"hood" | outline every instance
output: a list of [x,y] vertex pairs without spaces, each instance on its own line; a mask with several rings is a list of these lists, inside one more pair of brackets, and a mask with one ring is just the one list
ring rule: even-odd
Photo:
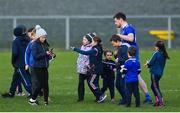
[[15,27],[13,32],[15,36],[25,36],[26,34],[26,27],[23,25],[18,25],[16,28]]

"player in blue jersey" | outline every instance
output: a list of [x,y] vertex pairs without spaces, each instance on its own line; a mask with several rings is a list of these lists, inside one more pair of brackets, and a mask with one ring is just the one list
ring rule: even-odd
[[131,105],[131,98],[132,94],[134,95],[135,99],[136,107],[140,107],[140,97],[138,85],[138,76],[141,71],[140,67],[140,63],[139,62],[136,58],[136,47],[131,46],[131,47],[128,48],[128,58],[130,59],[126,60],[126,61],[122,67],[121,70],[122,73],[126,75],[122,76],[125,78],[126,90],[126,107],[130,107]]
[[[124,13],[120,12],[114,15],[116,16],[113,17],[115,25],[118,27],[116,28],[121,28],[120,34],[117,34],[122,41],[123,43],[127,43],[131,46],[135,46],[137,51],[136,52],[136,59],[139,60],[139,52],[138,45],[136,41],[136,34],[135,29],[131,23],[130,25],[127,21],[126,16]],[[144,81],[140,75],[138,77],[141,89],[142,89],[145,94],[145,96],[146,98],[144,102],[147,103],[151,103],[152,101],[149,93],[147,87],[146,83]]]

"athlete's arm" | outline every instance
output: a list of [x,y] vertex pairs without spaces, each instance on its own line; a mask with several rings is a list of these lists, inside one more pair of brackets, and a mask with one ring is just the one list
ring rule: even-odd
[[129,33],[128,35],[117,34],[120,38],[125,40],[128,41],[133,42],[134,38],[134,34],[133,33]]

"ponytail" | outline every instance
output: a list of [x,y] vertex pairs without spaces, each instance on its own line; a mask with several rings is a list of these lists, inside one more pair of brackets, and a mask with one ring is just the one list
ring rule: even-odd
[[158,46],[158,49],[162,51],[164,56],[165,56],[166,59],[170,59],[170,58],[166,50],[166,49],[165,45],[163,41],[157,41],[155,45],[157,48]]

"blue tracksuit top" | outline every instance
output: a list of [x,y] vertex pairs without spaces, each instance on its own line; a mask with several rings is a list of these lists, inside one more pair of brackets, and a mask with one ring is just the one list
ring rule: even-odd
[[74,52],[75,51],[81,54],[88,55],[89,55],[89,64],[91,68],[92,69],[94,74],[102,74],[103,70],[102,57],[103,49],[102,51],[102,47],[99,43],[98,45],[93,46],[91,50],[87,51],[84,51],[78,48],[74,48]]
[[33,65],[33,61],[34,61],[32,53],[32,46],[33,40],[29,42],[27,48],[26,47],[25,58],[25,64],[30,66],[31,68]]
[[16,37],[12,44],[12,63],[13,67],[18,68],[24,68],[25,66],[25,60],[24,62],[25,55],[25,51],[27,46],[29,42],[29,38],[28,40],[27,36],[16,36]]
[[136,55],[136,59],[139,60],[139,50],[138,45],[136,39],[136,32],[134,26],[132,24],[128,24],[122,28],[120,32],[121,32],[122,35],[127,35],[131,33],[134,35],[134,39],[131,43],[131,41],[127,41],[122,39],[123,44],[124,43],[127,43],[131,46],[135,46],[137,50]]
[[126,83],[133,82],[137,82],[138,80],[138,76],[141,70],[140,68],[140,64],[138,60],[137,59],[132,57],[133,58],[129,58],[125,63],[124,66],[125,80]]
[[163,71],[166,63],[166,59],[165,56],[164,56],[162,51],[159,50],[155,52],[154,53],[149,61],[148,66],[150,69],[150,73],[158,76],[162,76],[163,75]]

